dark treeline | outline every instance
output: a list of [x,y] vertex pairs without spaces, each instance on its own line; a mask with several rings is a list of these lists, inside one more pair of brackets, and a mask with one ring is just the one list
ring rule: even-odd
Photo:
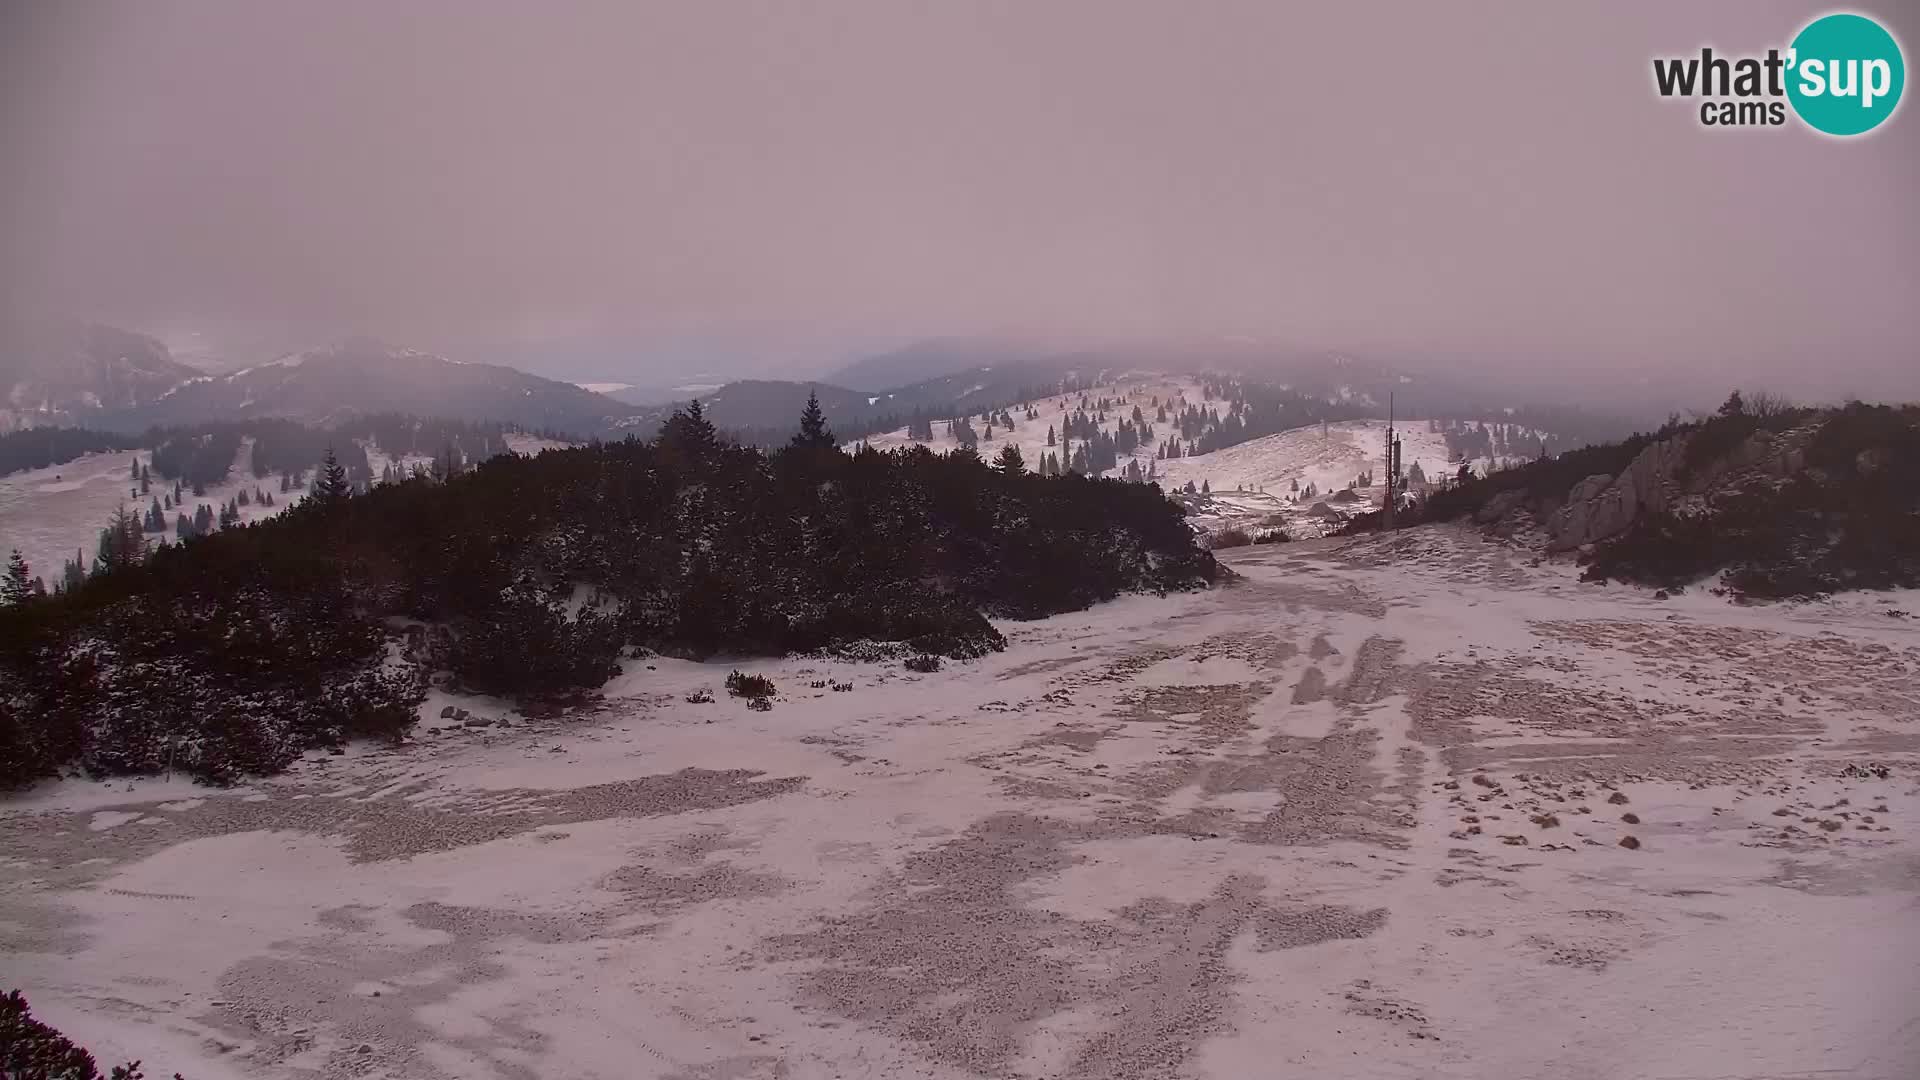
[[[1457,461],[1478,458],[1532,458],[1557,455],[1589,444],[1620,439],[1627,431],[1626,426],[1571,410],[1526,406],[1464,415],[1455,413],[1428,420],[1429,430],[1444,435],[1450,458]],[[1507,418],[1489,424],[1483,417],[1497,415]]]
[[0,475],[66,463],[89,453],[125,451],[151,445],[140,437],[78,428],[49,427],[28,429],[0,435]]
[[181,431],[168,434],[152,447],[151,470],[167,479],[180,482],[198,493],[206,487],[222,483],[230,474],[241,444],[242,432],[238,425],[217,424],[195,431]]
[[1186,445],[1184,449],[1175,443],[1173,457],[1208,453],[1258,438],[1316,424],[1376,417],[1383,410],[1357,402],[1328,402],[1323,398],[1272,384],[1211,377],[1203,381],[1203,404],[1187,403],[1185,410],[1168,410],[1168,421]]
[[[772,455],[723,443],[695,408],[670,420],[660,437],[493,459],[449,479],[423,475],[354,495],[343,468],[322,469],[307,500],[278,517],[175,544],[53,596],[8,607],[0,622],[0,780],[19,782],[75,763],[94,772],[148,772],[174,765],[214,779],[282,767],[302,750],[362,733],[397,733],[411,723],[429,670],[447,670],[467,688],[512,696],[561,696],[599,687],[626,649],[690,654],[803,652],[861,640],[891,641],[915,652],[969,657],[1004,645],[985,615],[1028,618],[1082,608],[1121,593],[1195,587],[1214,577],[1213,557],[1197,547],[1179,509],[1153,487],[991,468],[970,450],[841,453],[821,424]],[[433,625],[397,660],[386,621],[397,616]]]

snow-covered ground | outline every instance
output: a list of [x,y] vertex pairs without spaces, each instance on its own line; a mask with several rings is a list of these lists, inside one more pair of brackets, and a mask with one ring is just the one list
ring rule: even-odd
[[[1346,513],[1379,505],[1384,493],[1386,419],[1315,425],[1257,438],[1211,453],[1154,461],[1156,445],[1178,431],[1175,424],[1155,424],[1155,439],[1133,453],[1144,473],[1150,462],[1163,489],[1206,484],[1215,495],[1228,494],[1209,513],[1196,515],[1194,523],[1210,530],[1233,526],[1248,527],[1277,513],[1294,520],[1296,530],[1309,526],[1297,513],[1369,473],[1378,483],[1358,490],[1365,506],[1337,506]],[[1029,471],[1038,471],[1043,453],[1062,453],[1058,432],[1065,418],[1078,411],[1081,397],[1119,399],[1123,404],[1109,412],[1101,429],[1111,434],[1136,405],[1152,424],[1156,401],[1181,408],[1190,403],[1207,409],[1217,403],[1203,402],[1200,383],[1190,378],[1135,374],[1090,391],[1050,397],[1034,403],[1040,416],[1030,422],[1019,409],[1008,409],[1015,425],[1011,431],[996,426],[993,439],[976,444],[981,455],[991,460],[1009,440],[1018,445]],[[1402,446],[1402,467],[1410,473],[1415,465],[1433,482],[1454,474],[1462,462],[1449,462],[1444,434],[1429,431],[1427,418],[1410,418],[1394,424]],[[883,451],[917,444],[904,428],[864,440]],[[937,422],[934,439],[926,445],[940,453],[958,446]],[[1465,462],[1483,473],[1493,462],[1484,456]],[[1297,508],[1287,504],[1297,482],[1301,496]],[[1118,476],[1127,464],[1123,456],[1117,468],[1102,475]],[[1048,427],[1055,430],[1056,446],[1046,445]],[[1304,497],[1309,484],[1317,491],[1317,498]],[[1272,499],[1247,498],[1264,493]]]
[[[99,532],[117,508],[124,504],[131,513],[145,514],[152,499],[171,493],[173,485],[150,470],[150,488],[146,497],[133,494],[138,485],[131,481],[131,464],[136,460],[151,466],[149,450],[87,455],[66,463],[0,477],[0,558],[5,558],[9,549],[18,548],[29,563],[32,574],[42,578],[49,588],[60,578],[63,563],[83,551],[89,568],[96,556]],[[165,533],[148,533],[149,541],[175,540],[174,521],[183,508],[190,518],[199,504],[207,504],[215,514],[242,491],[271,491],[276,503],[270,507],[253,502],[238,508],[244,522],[276,514],[302,497],[302,492],[280,493],[277,476],[258,480],[249,469],[252,440],[243,439],[228,481],[208,488],[204,497],[185,492],[185,506],[163,511],[169,526]]]
[[535,456],[548,449],[563,449],[573,447],[574,443],[546,438],[521,432],[509,432],[503,436],[508,448],[518,455]]
[[[96,553],[98,532],[123,502],[130,511],[145,514],[151,499],[172,491],[172,485],[153,472],[148,497],[132,496],[131,465],[134,460],[151,465],[151,452],[141,450],[117,453],[90,454],[67,463],[0,477],[0,560],[4,560],[11,548],[20,548],[34,575],[42,578],[50,588],[60,575],[63,563],[82,550],[90,567]],[[276,502],[272,507],[253,502],[239,508],[242,521],[251,522],[280,512],[306,496],[303,490],[281,493],[278,474],[258,479],[250,471],[252,440],[243,439],[227,481],[209,488],[202,498],[187,492],[185,512],[191,517],[194,508],[204,502],[216,512],[241,492],[269,491]],[[415,464],[431,464],[431,454],[387,455],[376,446],[367,445],[369,463],[376,480],[389,462],[405,473]],[[511,432],[505,442],[516,453],[528,455],[572,444]],[[173,541],[176,509],[163,511],[169,524],[165,539]],[[159,540],[163,534],[148,534],[150,540]]]
[[[1039,623],[1009,624],[1007,652],[924,676],[885,666],[805,659],[739,664],[780,686],[772,712],[752,712],[720,690],[730,664],[635,661],[589,712],[534,721],[496,704],[436,697],[414,743],[312,757],[285,777],[222,793],[170,782],[63,782],[0,805],[0,950],[37,1013],[109,1057],[142,1056],[149,1075],[470,1078],[1234,1078],[1274,1076],[1611,1080],[1663,1077],[1909,1077],[1920,1056],[1920,844],[1920,623],[1885,612],[1920,609],[1920,594],[1766,608],[1592,584],[1464,532],[1428,530],[1231,551],[1240,580],[1202,595],[1133,598]],[[511,722],[469,729],[436,718],[447,704]],[[851,694],[809,685],[850,679]]]

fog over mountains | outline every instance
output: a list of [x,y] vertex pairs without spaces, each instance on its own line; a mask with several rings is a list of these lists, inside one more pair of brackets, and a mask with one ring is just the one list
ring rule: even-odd
[[[672,386],[579,384],[362,337],[280,355],[221,373],[181,364],[157,338],[105,325],[71,324],[10,335],[0,353],[0,430],[75,425],[122,432],[207,421],[276,417],[325,426],[363,415],[398,412],[456,420],[497,422],[576,438],[649,436],[678,408],[698,397],[714,425],[748,442],[780,442],[809,394],[817,394],[826,421],[848,438],[899,428],[916,418],[941,420],[979,414],[1129,371],[1233,375],[1385,415],[1391,399],[1400,415],[1491,414],[1544,399],[1500,380],[1424,372],[1345,353],[1278,349],[1249,342],[1168,343],[1061,349],[990,339],[939,339],[859,358],[818,379],[733,379],[702,375]],[[1649,405],[1617,395],[1565,411],[1601,424],[1595,431],[1623,434],[1631,422],[1662,416],[1675,397],[1649,395]],[[1564,427],[1573,432],[1589,426],[1577,418]]]

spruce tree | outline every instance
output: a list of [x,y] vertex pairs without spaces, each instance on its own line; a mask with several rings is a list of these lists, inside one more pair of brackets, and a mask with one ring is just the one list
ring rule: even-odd
[[122,504],[116,510],[99,536],[95,573],[107,573],[137,564],[145,558],[147,543],[140,520]]
[[711,461],[718,449],[718,437],[713,425],[705,419],[703,408],[698,399],[693,399],[684,411],[676,409],[662,428],[658,443],[663,447],[678,452],[695,461]]
[[333,448],[329,446],[324,456],[320,477],[314,489],[314,497],[320,505],[327,506],[342,502],[349,497],[351,488],[347,480],[345,469],[338,461]]
[[794,448],[823,450],[833,448],[836,444],[826,422],[817,397],[817,392],[811,391],[801,416],[799,431],[792,437],[791,444]]
[[1001,472],[1007,475],[1014,475],[1025,472],[1025,461],[1016,443],[1009,442],[1004,445],[995,459],[995,464]]
[[16,607],[28,602],[34,596],[29,567],[20,551],[16,548],[11,553],[4,581],[0,581],[0,605]]

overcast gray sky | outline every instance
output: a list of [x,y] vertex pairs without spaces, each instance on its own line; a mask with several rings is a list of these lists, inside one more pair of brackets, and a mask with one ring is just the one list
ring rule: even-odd
[[[1802,129],[1703,130],[1692,106],[1653,95],[1651,57],[1782,45],[1822,5],[1042,2],[496,3],[491,2],[0,2],[0,281],[15,312],[78,314],[147,330],[320,340],[359,331],[442,350],[562,352],[611,341],[637,377],[711,360],[738,369],[817,369],[835,354],[923,336],[994,333],[1113,339],[1247,334],[1299,346],[1476,356],[1529,368],[1667,370],[1691,362],[1797,385],[1920,395],[1920,114],[1910,100],[1878,134],[1844,143]],[[1902,38],[1913,64],[1920,12],[1911,3],[1863,5]]]

